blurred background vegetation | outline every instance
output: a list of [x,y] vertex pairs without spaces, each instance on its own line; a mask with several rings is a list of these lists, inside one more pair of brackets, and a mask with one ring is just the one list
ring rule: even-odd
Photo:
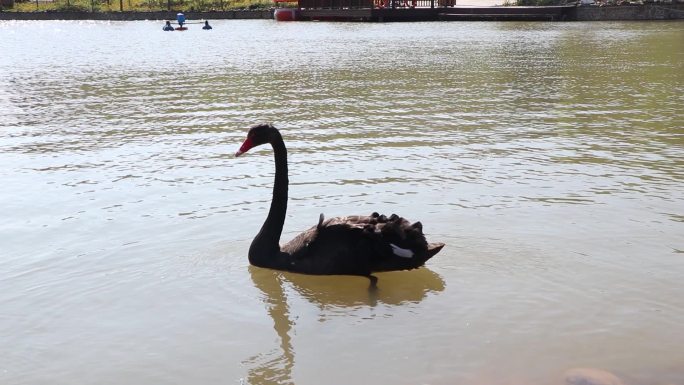
[[33,12],[38,11],[75,11],[98,12],[139,11],[212,11],[247,9],[267,9],[273,7],[273,0],[12,0],[0,0],[3,11]]

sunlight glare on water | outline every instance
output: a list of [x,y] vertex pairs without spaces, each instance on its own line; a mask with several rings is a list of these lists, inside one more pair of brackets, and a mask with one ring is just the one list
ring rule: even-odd
[[[561,384],[566,369],[594,367],[615,373],[627,384],[683,384],[684,264],[684,25],[680,23],[282,23],[255,21],[213,21],[214,30],[163,34],[161,22],[112,22],[64,21],[0,22],[0,179],[0,247],[0,383],[15,384],[263,384]],[[290,202],[283,240],[316,223],[320,212],[328,216],[393,212],[423,224],[429,240],[447,243],[445,249],[420,270],[379,274],[379,292],[369,295],[367,278],[304,276],[249,267],[245,254],[270,205],[274,167],[271,150],[263,146],[236,160],[233,155],[251,124],[269,121],[281,129],[290,153]]]

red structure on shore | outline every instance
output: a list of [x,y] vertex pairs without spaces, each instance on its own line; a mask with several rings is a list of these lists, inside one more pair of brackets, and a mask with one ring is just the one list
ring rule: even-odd
[[[274,19],[278,21],[320,20],[341,21],[426,21],[449,20],[491,20],[502,21],[506,20],[525,21],[537,20],[548,21],[568,20],[576,6],[538,7],[486,7],[458,6],[457,0],[274,0],[278,6],[274,12]],[[282,7],[285,3],[289,3],[287,7]]]

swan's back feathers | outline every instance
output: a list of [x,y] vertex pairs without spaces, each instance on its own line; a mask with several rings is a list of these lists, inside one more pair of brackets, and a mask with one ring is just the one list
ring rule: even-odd
[[412,269],[422,266],[427,260],[439,252],[445,244],[428,244],[422,230],[422,225],[419,221],[412,224],[406,219],[393,214],[389,217],[374,213],[369,216],[355,216],[337,217],[324,220],[322,213],[317,225],[300,234],[282,247],[282,251],[290,255],[290,266],[288,270],[305,273],[326,274],[350,274],[367,275],[373,272]]

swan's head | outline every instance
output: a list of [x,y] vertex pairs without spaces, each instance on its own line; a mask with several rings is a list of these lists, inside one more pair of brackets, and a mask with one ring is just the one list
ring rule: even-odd
[[248,132],[247,137],[239,149],[235,154],[236,158],[252,148],[270,142],[274,135],[277,135],[278,131],[275,127],[269,124],[260,124],[251,127]]

